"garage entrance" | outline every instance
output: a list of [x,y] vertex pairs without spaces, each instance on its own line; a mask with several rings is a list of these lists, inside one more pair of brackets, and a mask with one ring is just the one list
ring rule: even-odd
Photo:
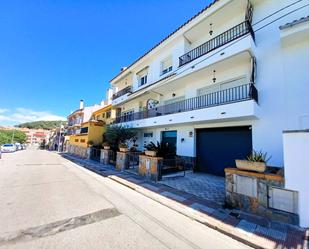
[[235,159],[243,159],[247,157],[252,150],[252,133],[251,126],[244,126],[240,127],[231,127],[217,128],[201,129],[197,130],[196,152],[197,158],[197,170],[206,173],[220,176],[224,176],[224,169],[228,167],[235,167]]

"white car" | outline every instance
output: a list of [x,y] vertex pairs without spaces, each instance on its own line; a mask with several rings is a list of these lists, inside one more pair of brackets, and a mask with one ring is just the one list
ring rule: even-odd
[[15,152],[16,150],[16,146],[13,144],[3,144],[1,147],[1,152]]

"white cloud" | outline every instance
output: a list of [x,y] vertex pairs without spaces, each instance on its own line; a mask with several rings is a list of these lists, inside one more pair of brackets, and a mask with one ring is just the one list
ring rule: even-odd
[[13,110],[3,109],[0,108],[0,122],[8,124],[15,124],[27,122],[38,121],[44,120],[45,121],[62,120],[66,120],[66,118],[52,113],[48,111],[35,111],[30,109],[24,108],[17,108]]
[[3,113],[10,111],[9,110],[4,108],[0,108],[0,114]]

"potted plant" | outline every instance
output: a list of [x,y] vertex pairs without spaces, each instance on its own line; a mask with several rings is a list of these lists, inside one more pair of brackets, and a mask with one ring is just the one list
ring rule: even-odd
[[167,143],[157,141],[157,143],[156,144],[152,142],[151,142],[145,146],[145,155],[152,156],[157,156],[165,158],[166,156],[170,155],[174,155],[174,151],[172,147]]
[[148,143],[145,147],[145,155],[154,157],[156,156],[159,149],[157,145],[152,142]]
[[108,142],[103,142],[103,148],[106,150],[110,150],[110,146]]
[[92,140],[89,140],[87,143],[88,146],[91,147],[95,144],[94,143]]
[[136,137],[136,130],[131,128],[128,128],[120,126],[108,126],[105,133],[103,135],[103,141],[105,141],[109,143],[110,148],[114,151],[115,151],[119,148],[119,144],[122,143],[124,143],[131,140],[135,137]]
[[252,151],[252,153],[248,156],[246,160],[235,160],[236,164],[236,167],[241,170],[253,171],[261,173],[265,172],[266,168],[266,164],[270,157],[267,157],[267,153],[263,153],[262,151]]
[[125,143],[119,143],[119,148],[120,152],[127,152],[128,150],[128,145]]

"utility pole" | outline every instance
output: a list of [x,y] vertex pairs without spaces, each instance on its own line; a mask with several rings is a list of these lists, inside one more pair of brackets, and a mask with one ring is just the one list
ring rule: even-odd
[[15,130],[14,128],[11,140],[11,144],[13,144],[13,140],[15,135]]

